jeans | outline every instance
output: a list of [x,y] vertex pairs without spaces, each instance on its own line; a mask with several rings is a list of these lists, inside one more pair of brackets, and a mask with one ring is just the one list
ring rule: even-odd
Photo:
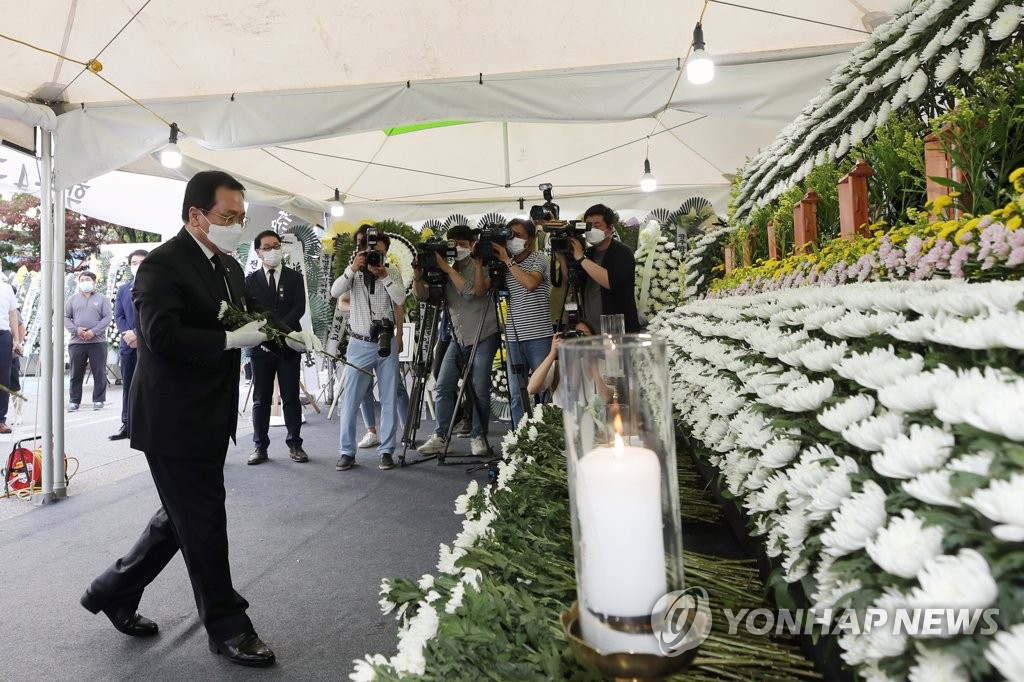
[[513,428],[517,427],[523,416],[526,408],[523,404],[519,387],[519,380],[512,368],[512,364],[519,364],[523,366],[524,377],[527,382],[529,377],[540,365],[549,353],[551,349],[552,337],[546,337],[519,342],[509,341],[509,374],[510,408]]
[[[464,346],[454,341],[448,347],[440,368],[435,387],[436,419],[435,434],[441,437],[446,436],[454,411],[459,379],[472,350],[473,346]],[[488,432],[490,417],[490,399],[491,377],[494,357],[500,342],[500,336],[496,333],[479,341],[471,372],[471,380],[476,401],[474,406],[471,433],[471,438],[485,437]]]
[[[392,339],[392,353],[387,357],[378,356],[378,344],[350,338],[346,358],[349,363],[357,367],[376,374],[381,406],[381,427],[379,431],[381,442],[378,448],[380,454],[394,454],[397,437],[397,411],[398,361],[397,342]],[[354,456],[356,449],[356,417],[359,407],[371,385],[372,378],[352,367],[346,367],[342,379],[341,394],[339,453]]]
[[[360,405],[360,413],[365,427],[370,428],[376,428],[375,402],[372,389],[368,389]],[[408,412],[409,399],[409,395],[404,382],[399,372],[398,382],[397,405],[399,426],[404,428],[406,416]]]

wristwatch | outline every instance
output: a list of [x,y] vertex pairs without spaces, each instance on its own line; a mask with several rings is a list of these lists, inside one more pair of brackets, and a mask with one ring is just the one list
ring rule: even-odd
[[576,259],[576,262],[581,264],[583,261],[587,259],[587,257],[585,254],[581,254],[581,256],[580,257]]

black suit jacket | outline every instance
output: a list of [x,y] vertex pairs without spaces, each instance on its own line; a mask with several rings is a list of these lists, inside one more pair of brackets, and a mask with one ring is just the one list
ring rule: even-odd
[[[245,281],[246,290],[256,310],[269,313],[270,316],[292,330],[301,330],[301,318],[305,312],[306,300],[304,279],[297,271],[279,265],[274,272],[278,290],[271,292],[265,270],[262,267],[246,276]],[[287,347],[280,348],[275,344],[263,344],[267,349],[285,356],[294,355],[296,352]]]
[[[222,457],[229,438],[234,438],[238,412],[240,350],[225,350],[225,329],[218,317],[220,303],[229,299],[224,279],[214,268],[194,238],[183,228],[177,235],[151,252],[140,266],[133,291],[135,305],[138,361],[130,391],[130,422],[131,446],[152,455],[174,457]],[[218,256],[225,269],[233,304],[242,309],[251,309],[253,303],[246,295],[241,267],[233,258]]]

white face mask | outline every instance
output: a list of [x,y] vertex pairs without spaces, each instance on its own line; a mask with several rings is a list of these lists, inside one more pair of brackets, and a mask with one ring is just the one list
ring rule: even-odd
[[458,246],[456,249],[456,260],[463,260],[469,257],[471,253],[471,249],[462,246]]
[[89,280],[84,281],[80,281],[78,285],[79,290],[84,293],[89,293],[93,291],[95,286],[93,282]]
[[131,265],[130,268],[131,275],[133,279],[136,277],[139,269],[139,265],[135,264],[137,265]]
[[266,251],[261,252],[262,254],[264,264],[268,267],[272,268],[276,267],[281,263],[283,252],[281,249],[276,249],[268,252]]
[[208,229],[207,236],[209,240],[221,253],[226,254],[234,250],[240,244],[243,227],[239,223],[223,226],[214,224],[208,220]]
[[510,254],[514,256],[524,252],[526,245],[526,240],[517,237],[508,242],[507,249]]
[[589,245],[595,245],[601,243],[606,237],[604,231],[598,228],[590,228],[585,234],[585,238]]

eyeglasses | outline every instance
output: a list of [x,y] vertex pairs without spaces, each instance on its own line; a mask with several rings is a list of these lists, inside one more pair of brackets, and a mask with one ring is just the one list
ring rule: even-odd
[[281,243],[273,246],[263,246],[258,249],[263,252],[268,252],[282,249]]
[[213,212],[212,210],[206,209],[198,209],[208,217],[211,215],[216,217],[225,222],[226,225],[235,224],[239,224],[244,228],[248,225],[250,219],[243,214],[240,218],[233,215],[225,215]]

